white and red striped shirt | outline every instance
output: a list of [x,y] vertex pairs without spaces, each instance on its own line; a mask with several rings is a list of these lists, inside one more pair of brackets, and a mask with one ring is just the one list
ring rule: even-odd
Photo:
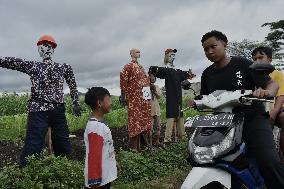
[[84,169],[85,179],[85,184],[87,188],[89,185],[93,185],[98,184],[101,186],[113,181],[117,178],[117,171],[115,155],[112,137],[111,132],[108,126],[103,122],[99,121],[95,118],[91,118],[88,122],[85,131],[84,136],[84,140],[86,148],[85,171]]

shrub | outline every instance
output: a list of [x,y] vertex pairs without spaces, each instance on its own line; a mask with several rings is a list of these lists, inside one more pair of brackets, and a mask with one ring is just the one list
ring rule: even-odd
[[187,140],[182,141],[182,142],[172,145],[164,150],[159,150],[161,151],[151,153],[147,152],[141,153],[135,153],[128,151],[120,151],[117,156],[117,158],[120,164],[121,169],[118,180],[117,179],[116,184],[137,183],[137,182],[151,180],[168,175],[177,169],[187,169],[190,167],[186,161],[186,152]]
[[[79,189],[84,187],[84,178],[83,174],[84,166],[83,162],[68,160],[64,157],[47,156],[46,150],[39,157],[31,156],[29,158],[29,163],[25,168],[20,168],[16,165],[8,165],[0,169],[0,189],[53,189],[58,188],[67,189]],[[170,175],[177,170],[188,170],[189,166],[186,160],[186,150],[187,140],[172,145],[166,149],[151,153],[147,152],[138,153],[134,153],[130,151],[118,151],[116,159],[117,158],[121,168],[117,179],[113,184],[118,188],[127,184],[136,184],[145,181],[153,180],[159,178]]]
[[47,156],[45,152],[40,155],[40,157],[30,156],[29,159],[29,163],[25,168],[20,168],[16,165],[12,165],[6,166],[0,169],[0,188],[3,189],[59,189],[57,188],[66,189],[77,189],[84,188],[83,163],[76,161],[70,161],[63,157]]
[[29,98],[28,95],[21,96],[11,95],[7,95],[9,96],[4,96],[0,98],[0,116],[20,114],[27,113],[27,106]]
[[[14,95],[9,95],[1,97],[0,98],[0,116],[9,116],[19,114],[27,113],[28,109],[28,102],[30,97],[27,95],[20,96]],[[66,95],[64,99],[64,100],[66,107],[66,113],[72,114],[73,110],[72,101],[70,95]],[[116,96],[112,96],[112,109],[114,110],[122,108],[122,107],[119,102],[119,98]],[[90,112],[90,110],[88,106],[84,103],[84,96],[79,96],[79,99],[82,113],[83,112]]]

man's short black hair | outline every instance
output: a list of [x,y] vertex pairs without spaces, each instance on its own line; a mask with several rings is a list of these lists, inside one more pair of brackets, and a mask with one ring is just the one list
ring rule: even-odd
[[88,89],[87,93],[85,95],[85,103],[93,110],[95,110],[97,107],[97,101],[99,100],[103,100],[106,95],[110,96],[110,94],[108,90],[102,87],[93,87],[89,89]]
[[269,58],[272,58],[272,52],[273,52],[272,48],[271,48],[267,46],[260,46],[256,48],[252,51],[251,55],[252,57],[256,55],[258,53],[262,54],[260,55],[265,55]]
[[211,37],[215,37],[217,40],[221,40],[225,42],[225,43],[229,43],[228,42],[226,35],[219,31],[213,30],[209,32],[207,32],[207,33],[203,35],[201,40],[202,44],[209,38]]

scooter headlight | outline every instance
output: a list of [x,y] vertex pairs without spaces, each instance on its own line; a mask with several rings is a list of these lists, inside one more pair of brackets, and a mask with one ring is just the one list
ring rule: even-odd
[[211,163],[215,162],[214,161],[214,158],[216,158],[226,153],[234,148],[233,142],[234,144],[234,138],[235,130],[233,127],[226,136],[219,144],[215,144],[209,147],[201,147],[197,146],[193,143],[193,139],[195,132],[192,136],[192,137],[189,142],[189,151],[191,156],[194,160],[196,162],[200,164]]

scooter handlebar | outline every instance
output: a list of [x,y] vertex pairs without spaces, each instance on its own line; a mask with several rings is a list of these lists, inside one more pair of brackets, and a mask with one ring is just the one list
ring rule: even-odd
[[246,105],[250,105],[252,101],[267,102],[273,103],[274,101],[274,97],[268,96],[270,97],[260,98],[254,97],[251,90],[248,90],[244,91],[215,91],[215,92],[208,95],[199,96],[193,100],[188,101],[188,107],[181,110],[181,112],[187,111],[188,109],[192,108],[202,110],[215,109],[220,107],[223,108],[226,106],[228,107],[237,105],[236,104],[236,103],[240,103]]
[[273,103],[274,101],[274,97],[268,96],[270,97],[260,98],[259,98],[251,96],[244,96],[240,98],[240,102],[244,103],[242,102],[253,101],[268,102]]

